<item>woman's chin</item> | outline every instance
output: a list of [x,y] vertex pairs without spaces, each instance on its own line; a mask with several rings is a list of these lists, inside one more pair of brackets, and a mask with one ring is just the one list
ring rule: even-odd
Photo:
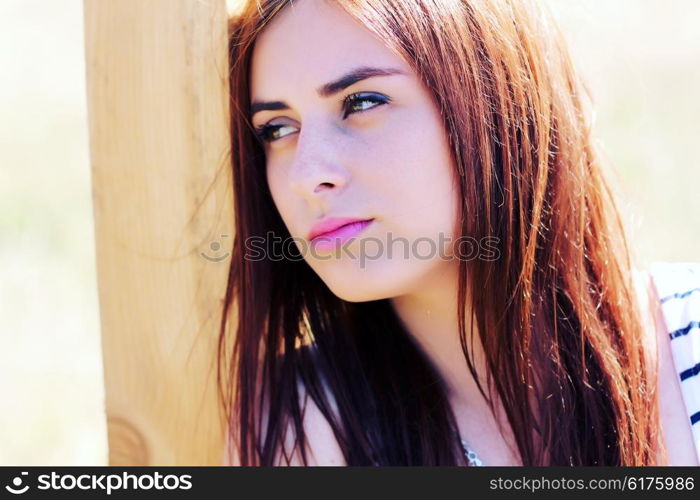
[[411,282],[405,274],[393,272],[388,266],[376,266],[372,269],[364,269],[351,272],[333,272],[320,275],[323,281],[333,294],[343,300],[350,302],[364,302],[385,299],[404,294],[411,289]]

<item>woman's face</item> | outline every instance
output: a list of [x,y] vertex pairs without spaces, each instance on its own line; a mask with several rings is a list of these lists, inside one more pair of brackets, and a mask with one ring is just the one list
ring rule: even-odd
[[[254,48],[251,73],[252,124],[270,141],[265,143],[267,181],[276,207],[305,260],[338,297],[353,302],[395,297],[415,291],[452,265],[449,242],[453,242],[458,202],[452,159],[440,114],[430,93],[407,63],[361,25],[331,2],[296,0],[279,13],[258,37]],[[360,221],[323,234],[334,227],[353,220]]]

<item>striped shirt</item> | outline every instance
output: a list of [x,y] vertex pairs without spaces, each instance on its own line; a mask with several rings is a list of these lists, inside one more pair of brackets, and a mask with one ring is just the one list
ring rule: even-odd
[[657,262],[649,264],[649,273],[657,289],[671,346],[671,351],[676,371],[679,375],[681,390],[692,433],[696,453],[700,462],[700,262]]

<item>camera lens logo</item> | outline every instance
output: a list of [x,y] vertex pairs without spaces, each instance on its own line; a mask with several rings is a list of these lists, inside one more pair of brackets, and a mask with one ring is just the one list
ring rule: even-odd
[[[229,257],[230,254],[227,252],[222,256],[211,256],[200,251],[200,255],[207,260],[214,262],[220,262]],[[212,241],[209,246],[210,250],[215,253],[219,252],[221,249],[221,244],[217,241]],[[221,238],[226,238],[230,236],[222,233]]]
[[[29,485],[25,485],[25,486],[21,488],[22,482],[22,477],[19,476],[12,479],[12,485],[15,487],[9,486],[10,485],[5,486],[6,490],[14,494],[23,494],[29,489]],[[21,472],[21,476],[27,476],[29,472]]]

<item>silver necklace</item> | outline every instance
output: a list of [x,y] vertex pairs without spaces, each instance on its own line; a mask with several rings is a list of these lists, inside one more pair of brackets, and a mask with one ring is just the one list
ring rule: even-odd
[[478,457],[476,453],[468,446],[464,439],[461,439],[461,443],[465,456],[469,461],[469,466],[483,466],[482,461]]

